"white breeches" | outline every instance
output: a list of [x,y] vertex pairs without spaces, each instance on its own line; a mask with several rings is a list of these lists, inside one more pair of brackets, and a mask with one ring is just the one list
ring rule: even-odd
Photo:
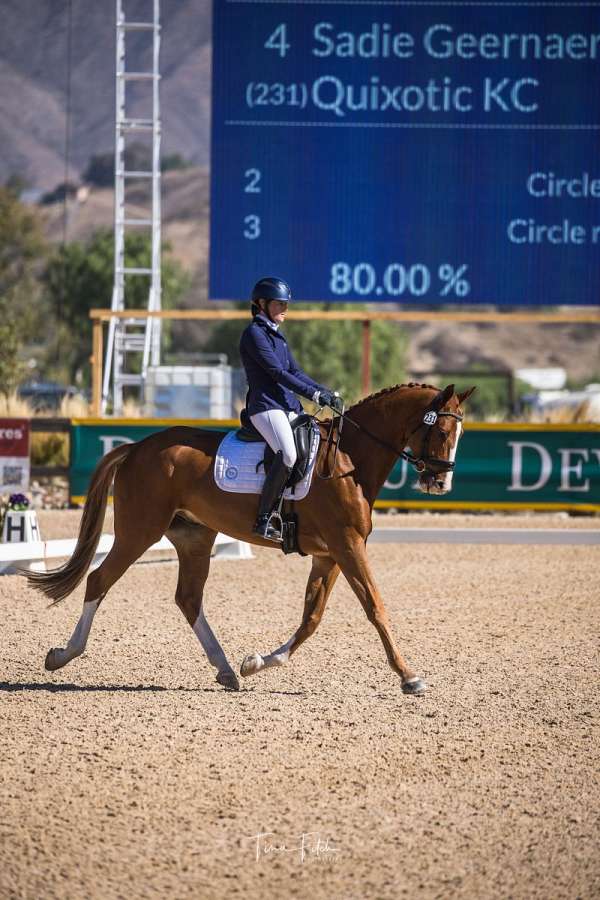
[[250,417],[251,422],[275,453],[282,451],[284,465],[291,469],[295,464],[297,456],[294,438],[290,423],[297,417],[297,413],[293,412],[288,413],[280,409],[273,409],[258,413]]

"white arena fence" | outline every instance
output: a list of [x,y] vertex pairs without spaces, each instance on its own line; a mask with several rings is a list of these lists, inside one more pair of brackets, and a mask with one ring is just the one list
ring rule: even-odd
[[369,542],[396,543],[437,543],[460,544],[484,544],[497,545],[501,544],[550,545],[600,545],[600,529],[551,529],[529,528],[394,528],[375,529],[369,538]]
[[[448,529],[442,528],[390,528],[375,529],[369,539],[369,543],[427,543],[511,545],[600,545],[600,529],[560,529],[518,528],[485,529],[479,528]],[[9,574],[19,568],[45,571],[47,561],[68,557],[73,553],[76,543],[75,539],[4,543],[0,543],[0,574]],[[254,558],[250,545],[219,533],[215,543],[214,558],[224,560],[244,560]],[[100,540],[92,567],[98,566],[110,551],[114,538],[111,534],[103,534]],[[144,555],[159,551],[175,551],[173,544],[164,536],[160,541],[151,546]]]
[[[0,543],[0,574],[11,574],[18,568],[45,572],[47,562],[61,558],[71,557],[76,545],[76,539],[57,539],[59,540]],[[249,544],[234,539],[226,535],[219,533],[216,540],[213,558],[223,560],[240,560],[254,558]],[[114,541],[114,535],[103,534],[100,539],[91,569],[99,566],[110,550]],[[175,551],[175,547],[166,536],[149,548],[144,555],[159,551]]]

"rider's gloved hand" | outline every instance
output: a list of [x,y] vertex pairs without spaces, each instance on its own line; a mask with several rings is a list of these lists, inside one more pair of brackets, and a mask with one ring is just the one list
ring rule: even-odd
[[338,392],[334,392],[332,396],[332,401],[328,404],[334,413],[342,414],[344,410],[344,402],[342,397]]
[[335,412],[342,413],[344,408],[343,398],[338,393],[327,390],[316,391],[312,400],[321,406],[328,406]]

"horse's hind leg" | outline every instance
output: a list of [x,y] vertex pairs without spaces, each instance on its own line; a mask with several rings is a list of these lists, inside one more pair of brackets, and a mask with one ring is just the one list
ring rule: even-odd
[[279,648],[270,654],[262,656],[258,653],[251,654],[245,657],[240,670],[242,677],[248,677],[265,668],[281,666],[285,665],[290,657],[306,639],[312,635],[318,626],[323,615],[327,601],[330,595],[340,570],[334,560],[328,557],[313,557],[313,563],[307,584],[304,609],[301,625],[289,640]]
[[55,671],[83,653],[85,649],[95,614],[103,597],[99,596],[96,600],[84,602],[82,613],[72,634],[65,648],[51,648],[48,652],[45,659],[45,670],[50,671]]
[[132,564],[162,535],[157,533],[144,535],[138,531],[134,541],[117,536],[110,551],[100,566],[88,575],[82,614],[65,648],[51,648],[46,656],[45,667],[47,671],[56,671],[84,652],[95,615],[104,597],[108,591]]
[[209,572],[211,553],[217,533],[206,526],[188,522],[181,516],[176,516],[167,532],[168,537],[176,547],[179,560],[179,574],[176,592],[176,603],[183,613],[202,646],[211,665],[217,669],[216,681],[228,689],[239,690],[239,682],[219,642],[206,619],[202,606],[204,586]]

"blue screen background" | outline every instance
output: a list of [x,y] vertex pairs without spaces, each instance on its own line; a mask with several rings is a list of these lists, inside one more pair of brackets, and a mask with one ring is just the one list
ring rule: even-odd
[[[600,8],[594,4],[468,4],[253,2],[216,0],[214,7],[210,270],[208,291],[212,299],[245,300],[255,280],[271,273],[287,279],[296,298],[312,301],[390,301],[415,307],[453,303],[528,306],[599,303],[600,233],[600,101],[599,58],[590,58],[593,36],[600,33]],[[513,42],[507,59],[460,58],[455,41],[461,35],[535,34],[544,42],[551,35],[582,35],[587,47],[575,39],[572,54],[588,58],[521,59]],[[411,57],[314,55],[328,46],[314,37],[318,24],[329,23],[326,36],[347,32],[356,37],[377,27],[413,36]],[[461,96],[472,109],[408,109],[382,108],[380,85],[396,90],[397,103],[417,106],[430,85],[469,88]],[[586,172],[589,196],[532,196],[526,184],[536,172],[535,190],[548,190],[550,173],[580,189]],[[362,87],[376,88],[375,108],[352,110],[337,97],[362,98]],[[423,45],[428,28],[442,24],[451,30],[437,31],[432,47],[445,58],[435,58]],[[495,100],[485,94],[486,81],[493,87],[508,79]],[[518,84],[515,105],[509,93]]]

